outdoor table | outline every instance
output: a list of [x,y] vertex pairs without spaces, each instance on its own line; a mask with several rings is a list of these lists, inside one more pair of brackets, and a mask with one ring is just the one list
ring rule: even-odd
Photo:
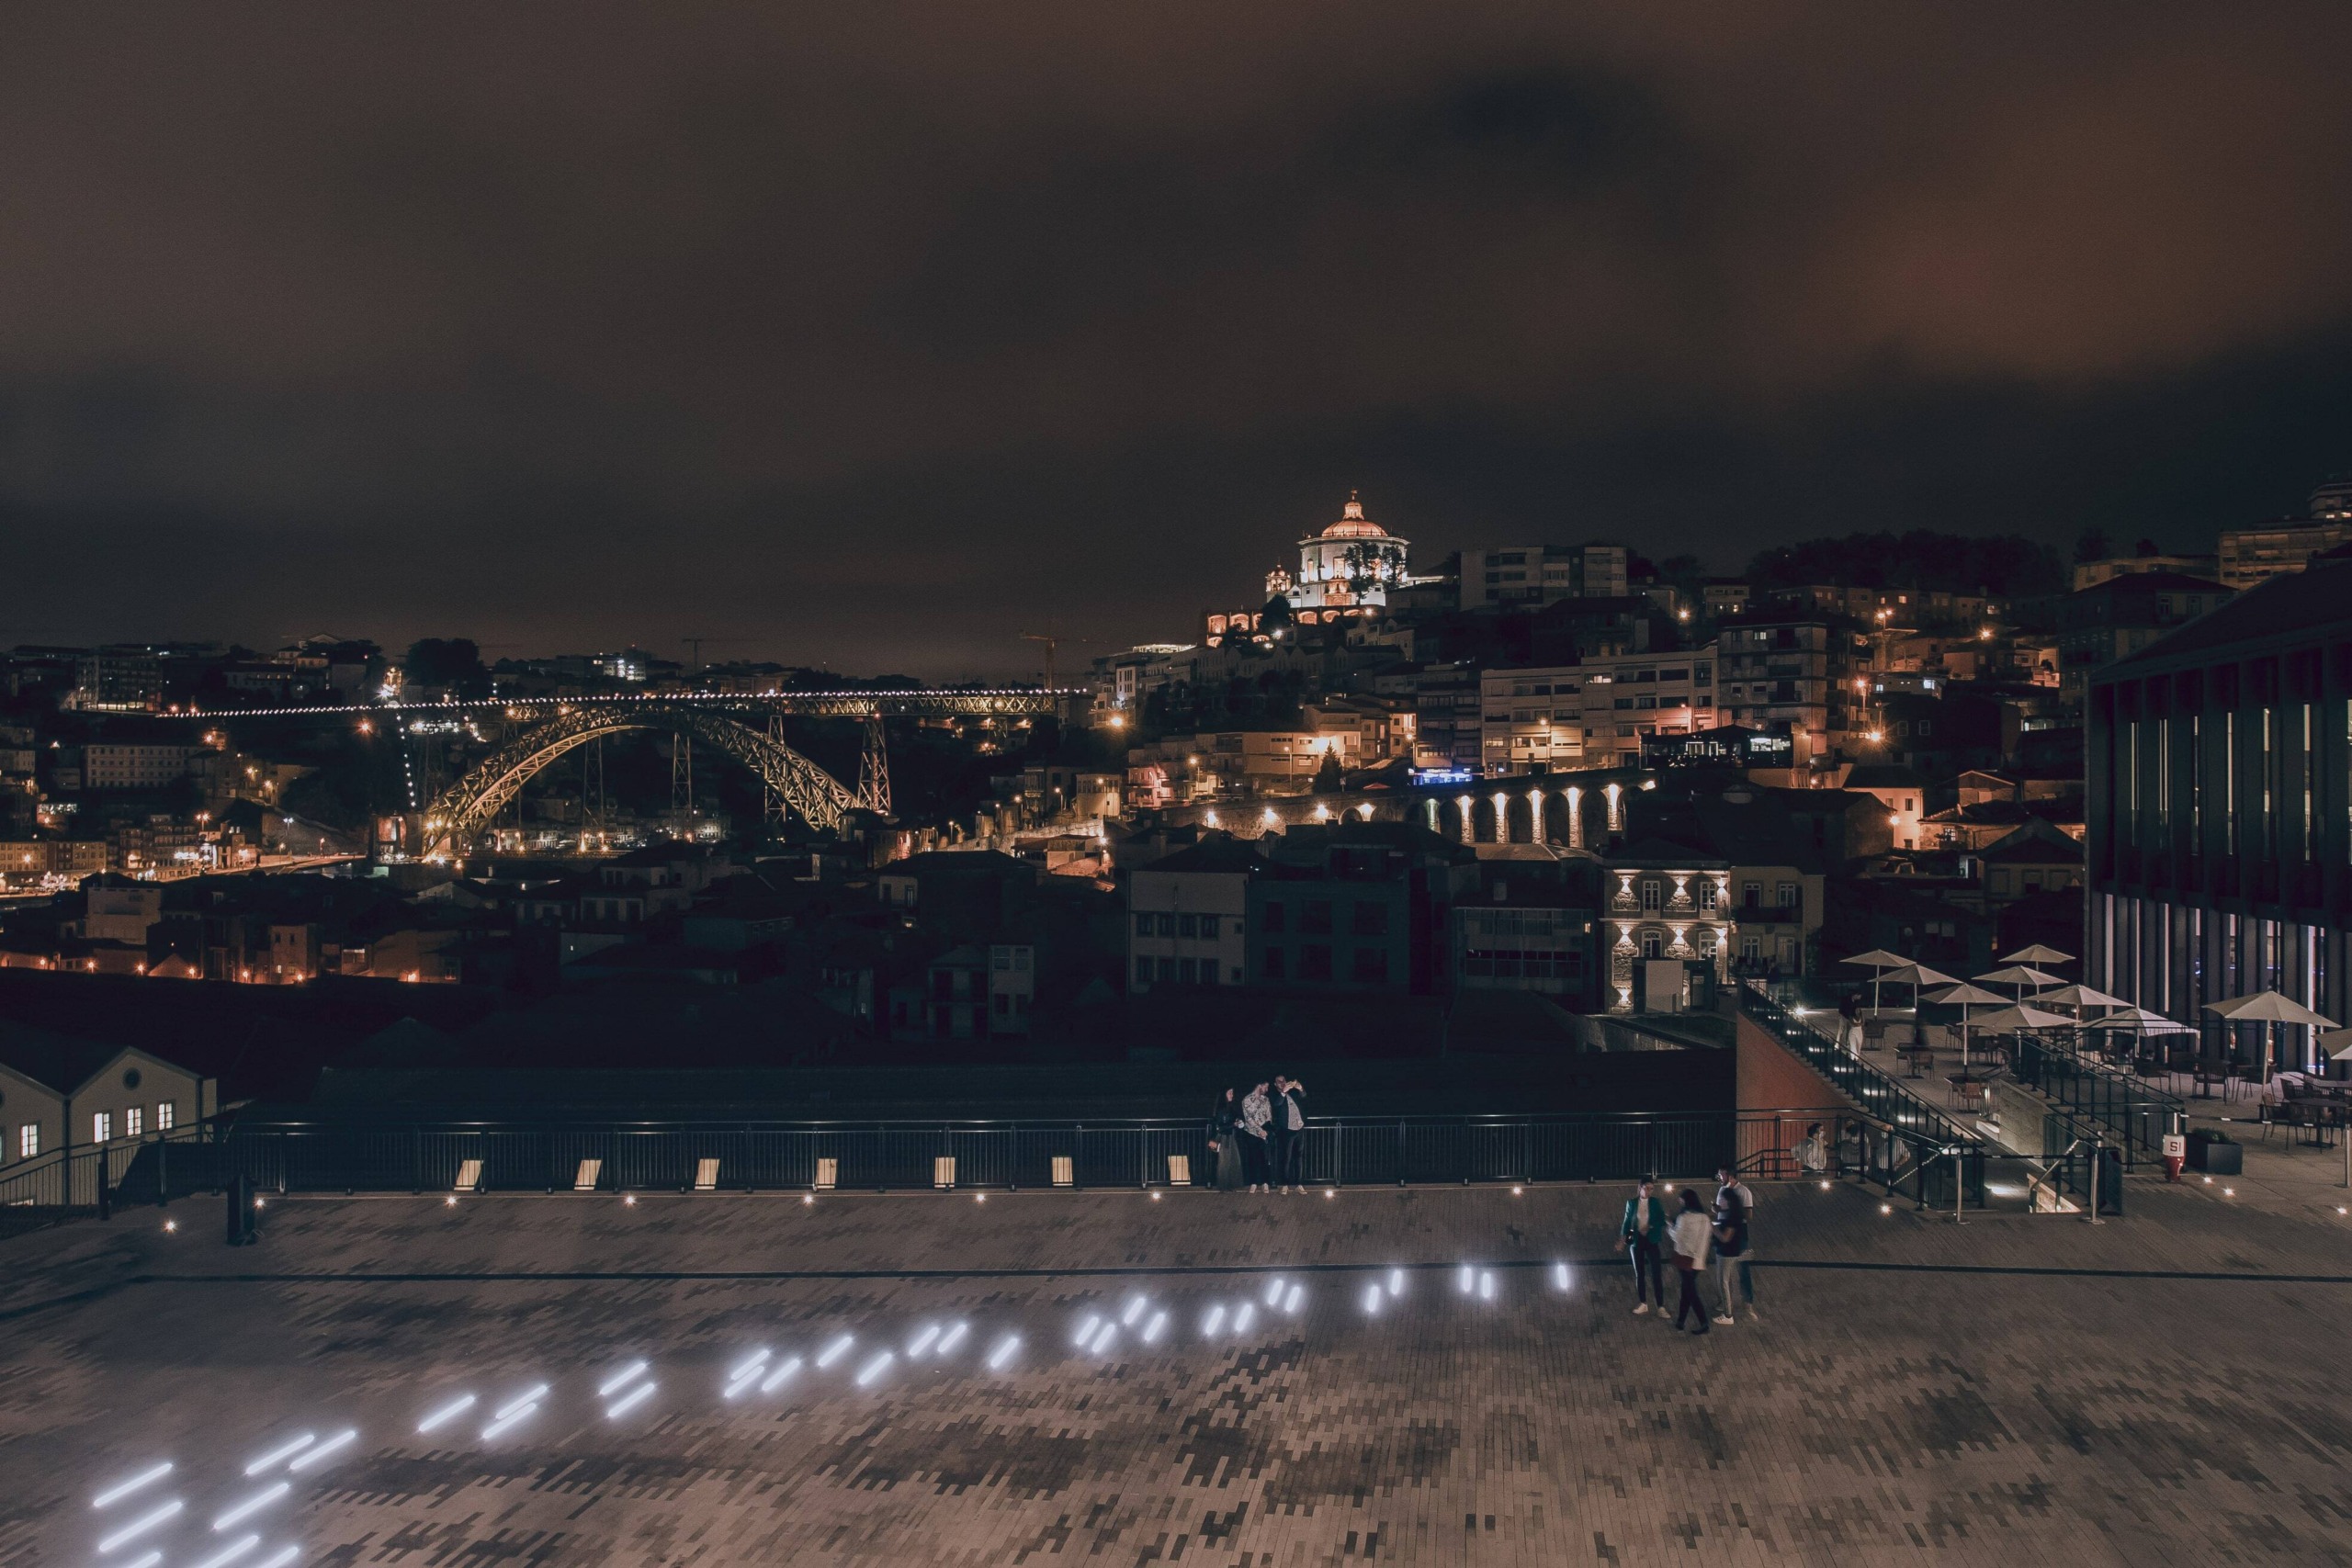
[[1934,1047],[1924,1044],[1906,1044],[1898,1049],[1907,1065],[1906,1077],[1924,1077],[1928,1068],[1933,1065]]
[[1973,1110],[1982,1108],[1986,1084],[1991,1080],[1980,1076],[1963,1073],[1947,1076],[1946,1082],[1955,1090],[1961,1109]]

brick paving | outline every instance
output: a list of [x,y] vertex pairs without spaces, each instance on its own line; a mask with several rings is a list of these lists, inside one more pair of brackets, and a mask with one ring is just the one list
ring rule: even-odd
[[[2352,1562],[2352,1375],[2340,1350],[2352,1304],[2352,1222],[2134,1182],[2125,1220],[1986,1219],[1958,1227],[1842,1188],[1764,1188],[1758,1220],[1764,1318],[1694,1339],[1630,1313],[1630,1292],[1605,1258],[1619,1192],[1591,1189],[1345,1190],[1337,1199],[1117,1193],[797,1198],[402,1198],[273,1203],[255,1248],[222,1247],[216,1203],[142,1211],[0,1245],[0,1562],[130,1565],[153,1543],[164,1568],[196,1568],[250,1531],[260,1540],[225,1568],[257,1568],[286,1545],[304,1562],[353,1564],[1092,1563],[2022,1562]],[[354,1428],[351,1445],[302,1472],[243,1471],[285,1438]],[[1148,1304],[1101,1355],[1071,1346],[1073,1328],[1143,1295]],[[640,1358],[655,1393],[616,1420],[596,1388]],[[176,1469],[133,1498],[94,1511],[98,1488],[164,1458]],[[99,1538],[175,1497],[184,1514],[99,1557]],[[768,1371],[849,1333],[854,1348],[762,1393]],[[549,1393],[508,1432],[483,1438],[493,1410],[540,1382]],[[906,1354],[922,1325],[970,1324],[948,1356]],[[289,1491],[222,1532],[209,1522],[277,1476]],[[764,1347],[771,1358],[738,1399],[722,1397],[729,1371]],[[481,1403],[428,1436],[419,1418],[463,1392]],[[1495,1300],[1455,1289],[1465,1258],[1494,1273]],[[1304,1298],[1295,1317],[1261,1304],[1277,1273]],[[1023,1343],[999,1371],[982,1363],[1008,1334]],[[855,1375],[887,1347],[896,1359],[861,1388]],[[1229,1309],[1216,1338],[1201,1332],[1213,1303]]]

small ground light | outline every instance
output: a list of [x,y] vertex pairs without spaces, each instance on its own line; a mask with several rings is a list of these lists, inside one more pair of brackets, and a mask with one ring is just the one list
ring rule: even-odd
[[1481,1299],[1490,1301],[1495,1298],[1496,1291],[1495,1277],[1491,1271],[1481,1271],[1478,1280],[1478,1294]]
[[2203,1184],[2209,1185],[2212,1184],[2213,1178],[2209,1175],[2203,1178]]
[[176,1221],[168,1219],[164,1222],[163,1228],[166,1233],[174,1233],[177,1230]]
[[1826,1191],[1831,1190],[1832,1184],[1830,1180],[1825,1179],[1819,1183],[1821,1190]]
[[1156,1190],[1150,1193],[1151,1201],[1160,1201],[1161,1194]]
[[1464,1264],[1458,1273],[1458,1287],[1461,1292],[1466,1295],[1474,1292],[1476,1286],[1476,1272],[1471,1265]]
[[2224,1196],[2234,1196],[2234,1188],[2224,1187]]
[[977,1193],[974,1195],[976,1203],[985,1203],[988,1196],[984,1193]]
[[1324,1193],[1327,1200],[1335,1199],[1337,1191],[1333,1189],[1327,1188]]
[[1522,1187],[1515,1184],[1511,1189],[1512,1196],[1519,1196],[1522,1194]]
[[256,1197],[254,1201],[254,1208],[259,1210],[265,1207],[265,1201],[261,1197]]
[[1883,1203],[1881,1206],[1881,1212],[1883,1215],[1891,1215],[1892,1212],[1891,1204]]
[[445,1197],[445,1206],[453,1207],[457,1204],[457,1197],[453,1194]]
[[805,1205],[813,1205],[815,1200],[813,1194],[804,1194],[802,1201]]
[[1571,1288],[1571,1272],[1568,1265],[1564,1262],[1555,1264],[1553,1271],[1553,1281],[1555,1289],[1565,1292]]
[[635,1206],[637,1202],[636,1194],[625,1194],[624,1201],[625,1206]]
[[1367,1287],[1363,1298],[1363,1309],[1367,1315],[1376,1315],[1380,1310],[1384,1297],[1381,1288],[1376,1283]]

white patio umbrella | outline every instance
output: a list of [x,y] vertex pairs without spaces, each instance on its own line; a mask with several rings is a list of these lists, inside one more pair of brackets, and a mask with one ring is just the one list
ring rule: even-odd
[[1970,1054],[1970,1009],[1974,1005],[2002,1004],[2010,999],[1971,984],[1959,982],[1941,991],[1927,996],[1924,999],[1942,1005],[1961,1005],[1963,1014],[1961,1033],[1962,1051],[1962,1072],[1968,1069]]
[[2022,1000],[2025,988],[2030,986],[2038,991],[2064,985],[2063,978],[2037,968],[2022,965],[2015,965],[1975,976],[1975,980],[2018,987],[2018,999]]
[[2319,1042],[2330,1061],[2352,1060],[2352,1028],[2341,1028],[2323,1033]]
[[2122,998],[2107,994],[2086,986],[2076,984],[2063,987],[2053,991],[2039,994],[2034,998],[2036,1004],[2112,1009],[2127,1008],[2132,1005]]
[[2273,989],[2267,989],[2211,1004],[2204,1010],[2234,1022],[2255,1021],[2265,1024],[2261,1085],[2267,1089],[2278,1024],[2298,1024],[2329,1031],[2338,1027],[2335,1022]]
[[2043,944],[2034,943],[2000,958],[2003,964],[2040,964],[2071,962],[2074,955]]
[[1910,964],[1910,960],[1884,950],[1872,950],[1840,961],[1845,964],[1872,968],[1872,1011],[1876,1012],[1879,1008],[1881,972]]

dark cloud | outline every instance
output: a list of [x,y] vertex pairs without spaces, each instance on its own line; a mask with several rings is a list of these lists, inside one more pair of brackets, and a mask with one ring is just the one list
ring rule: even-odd
[[298,7],[17,8],[0,29],[0,513],[14,565],[0,638],[35,635],[457,631],[537,649],[729,632],[732,651],[950,673],[1033,658],[1012,634],[1049,616],[1110,641],[1184,634],[1200,606],[1234,601],[1353,484],[1423,553],[1501,536],[1612,534],[1735,564],[1773,534],[1917,525],[2066,534],[2091,524],[2190,545],[2228,521],[2285,509],[2328,467],[2351,467],[2352,108],[2332,80],[2352,27],[2341,6],[1778,4],[1619,14],[1520,5],[1102,7],[417,6],[359,15]]

